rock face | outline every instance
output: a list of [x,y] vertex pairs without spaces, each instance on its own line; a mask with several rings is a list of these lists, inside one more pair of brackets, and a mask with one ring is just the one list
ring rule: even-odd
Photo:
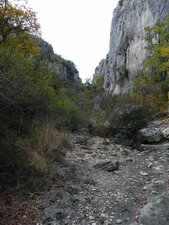
[[102,73],[106,74],[105,75],[104,86],[105,91],[114,94],[125,93],[131,85],[131,81],[133,77],[137,76],[139,71],[143,68],[143,62],[148,54],[145,49],[146,44],[143,38],[145,34],[144,28],[148,26],[153,26],[157,20],[162,18],[169,13],[169,0],[120,0],[114,12],[111,27],[110,41],[110,45],[109,52],[106,59],[101,61],[99,65],[96,69],[94,77]]
[[59,78],[71,81],[72,82],[81,82],[81,78],[80,80],[78,69],[77,71],[76,67],[72,61],[68,60],[66,60],[59,55],[55,54],[53,50],[53,47],[47,42],[42,39],[38,38],[33,36],[32,39],[38,47],[40,52],[41,59],[43,60],[47,60],[49,65],[49,69],[53,71],[53,72],[56,76],[56,78]]

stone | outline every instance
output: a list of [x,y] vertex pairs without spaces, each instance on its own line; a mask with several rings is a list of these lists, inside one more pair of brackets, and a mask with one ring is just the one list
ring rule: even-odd
[[141,142],[144,143],[156,143],[160,142],[163,138],[163,135],[160,129],[161,128],[143,128],[145,129],[141,129],[139,132],[140,137],[141,135]]
[[155,224],[162,225],[168,225],[169,223],[169,219],[167,215],[169,214],[167,214],[169,211],[169,197],[167,193],[166,194],[153,197],[151,199],[140,211],[140,223],[144,225],[157,225]]
[[108,172],[112,172],[113,171],[118,170],[119,162],[120,161],[114,160],[112,161],[108,161],[99,163],[93,166],[95,167],[93,168],[97,168]]
[[103,142],[104,145],[109,145],[110,144],[110,140],[107,138],[105,138]]
[[138,223],[132,223],[129,225],[138,225]]
[[148,176],[148,173],[146,173],[141,171],[140,174],[142,176]]
[[164,138],[167,139],[169,139],[169,127],[166,128],[161,130]]
[[116,223],[119,224],[123,223],[121,222],[123,221],[118,219]]

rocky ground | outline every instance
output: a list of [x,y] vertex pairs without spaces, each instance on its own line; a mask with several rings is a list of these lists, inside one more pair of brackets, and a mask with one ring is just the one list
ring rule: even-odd
[[56,166],[56,170],[61,173],[65,180],[64,187],[60,189],[54,188],[50,191],[46,193],[44,198],[38,207],[44,212],[44,216],[42,220],[39,224],[48,225],[71,225],[75,224],[86,225],[114,225],[118,224],[127,225],[169,225],[169,142],[162,143],[154,145],[143,145],[138,150],[128,147],[116,144],[110,140],[97,137],[93,137],[87,134],[69,135],[72,145],[72,150],[67,154],[65,166]]

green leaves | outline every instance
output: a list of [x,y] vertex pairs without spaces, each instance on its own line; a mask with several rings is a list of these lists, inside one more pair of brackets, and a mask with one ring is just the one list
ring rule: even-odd
[[149,69],[149,73],[153,75],[153,78],[157,81],[163,80],[167,78],[167,74],[169,69],[169,53],[168,49],[169,43],[169,15],[162,19],[163,20],[157,22],[153,27],[149,27],[145,28],[146,33],[145,40],[147,43],[146,49],[148,49],[149,53],[149,59],[145,61],[145,66],[148,71]]

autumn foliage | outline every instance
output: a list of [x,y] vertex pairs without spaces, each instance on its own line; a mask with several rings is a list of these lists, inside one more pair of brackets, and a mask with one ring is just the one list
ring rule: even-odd
[[40,26],[37,20],[36,13],[34,12],[23,4],[22,3],[21,5],[22,1],[5,1],[5,3],[0,5],[0,45],[9,45],[26,51],[30,51],[31,53],[35,53],[36,48],[34,44],[30,39],[30,35],[40,36],[41,32],[40,31]]
[[162,114],[165,114],[168,105],[169,87],[169,29],[169,16],[167,16],[156,23],[153,27],[149,27],[145,28],[146,34],[145,38],[146,44],[146,49],[148,50],[149,56],[147,60],[146,58],[145,65],[145,71],[140,72],[140,76],[133,81],[133,92],[135,93],[137,101],[142,104],[146,104],[152,107]]

